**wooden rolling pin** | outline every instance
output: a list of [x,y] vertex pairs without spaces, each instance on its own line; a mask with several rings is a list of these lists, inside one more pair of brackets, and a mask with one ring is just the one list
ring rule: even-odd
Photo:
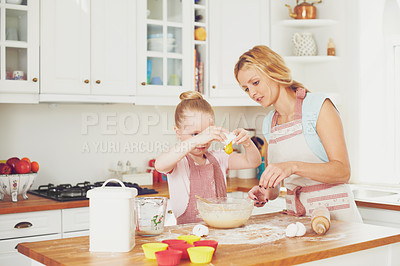
[[319,235],[323,235],[324,234],[329,230],[330,226],[330,214],[328,209],[324,206],[319,206],[313,211],[311,221],[311,226],[314,232],[315,232]]

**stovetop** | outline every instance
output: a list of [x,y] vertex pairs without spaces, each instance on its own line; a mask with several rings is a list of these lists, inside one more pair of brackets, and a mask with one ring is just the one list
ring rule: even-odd
[[[86,196],[87,191],[93,188],[102,186],[104,182],[96,182],[93,184],[87,181],[78,183],[74,186],[70,184],[65,184],[55,185],[50,183],[46,185],[39,186],[37,190],[29,190],[28,193],[39,196],[59,201],[68,201],[85,200],[89,200]],[[144,188],[140,187],[137,183],[123,182],[126,187],[132,187],[137,189],[139,195],[154,194],[158,193],[155,189]],[[120,186],[120,184],[115,182],[108,182],[105,186]]]

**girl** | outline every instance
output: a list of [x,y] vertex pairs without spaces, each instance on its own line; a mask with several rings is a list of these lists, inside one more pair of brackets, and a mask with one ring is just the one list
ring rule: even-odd
[[288,213],[298,216],[311,215],[314,208],[320,205],[327,206],[333,219],[362,222],[361,217],[356,207],[351,189],[347,183],[350,177],[350,166],[340,117],[336,108],[326,96],[320,94],[308,92],[302,84],[292,80],[289,70],[280,56],[266,46],[256,46],[240,57],[234,69],[235,77],[244,91],[255,101],[266,108],[272,105],[276,108],[264,118],[263,129],[267,148],[266,157],[268,164],[260,179],[259,185],[252,188],[249,192],[249,196],[264,205],[267,201],[275,199],[279,194],[280,182],[283,181],[287,190],[286,202]]
[[236,169],[255,168],[259,166],[261,162],[261,157],[257,148],[251,140],[247,131],[243,129],[236,129],[234,132],[236,136],[234,140],[237,144],[242,144],[245,150],[244,154],[233,153],[229,155],[222,150],[218,150],[208,151],[212,141],[222,142],[227,139],[225,133],[230,133],[226,129],[215,126],[215,119],[213,110],[209,103],[204,99],[200,93],[193,91],[187,91],[180,95],[181,102],[178,105],[175,112],[175,131],[177,136],[180,141],[168,151],[162,154],[156,159],[155,166],[156,170],[163,173],[167,173],[169,190],[172,210],[177,220],[177,224],[197,222],[202,220],[198,215],[195,195],[205,198],[220,197],[226,197],[226,169]]

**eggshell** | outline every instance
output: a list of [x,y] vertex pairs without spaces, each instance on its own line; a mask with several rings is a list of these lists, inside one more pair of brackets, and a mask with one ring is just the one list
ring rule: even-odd
[[234,145],[234,141],[233,140],[235,139],[236,135],[232,132],[231,131],[228,135],[228,133],[224,133],[227,139],[225,140],[224,144],[227,145],[232,142]]
[[287,227],[285,232],[287,237],[295,237],[297,233],[297,228],[296,224],[289,224]]
[[196,224],[198,225],[195,225],[192,231],[193,234],[197,236],[201,236],[200,237],[208,235],[209,231],[208,227],[205,226],[200,224]]
[[300,223],[301,222],[296,222],[297,230],[296,236],[304,236],[306,232],[306,228],[305,228],[304,224]]

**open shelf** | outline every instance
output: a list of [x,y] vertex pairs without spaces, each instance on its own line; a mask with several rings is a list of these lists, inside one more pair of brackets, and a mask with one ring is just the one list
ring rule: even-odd
[[285,56],[283,57],[285,61],[286,62],[305,63],[319,63],[337,61],[339,58],[336,56]]
[[301,28],[314,27],[318,27],[331,26],[337,24],[337,21],[329,19],[301,19],[297,20],[293,19],[291,20],[283,20],[278,22],[277,25],[281,26],[294,27]]

